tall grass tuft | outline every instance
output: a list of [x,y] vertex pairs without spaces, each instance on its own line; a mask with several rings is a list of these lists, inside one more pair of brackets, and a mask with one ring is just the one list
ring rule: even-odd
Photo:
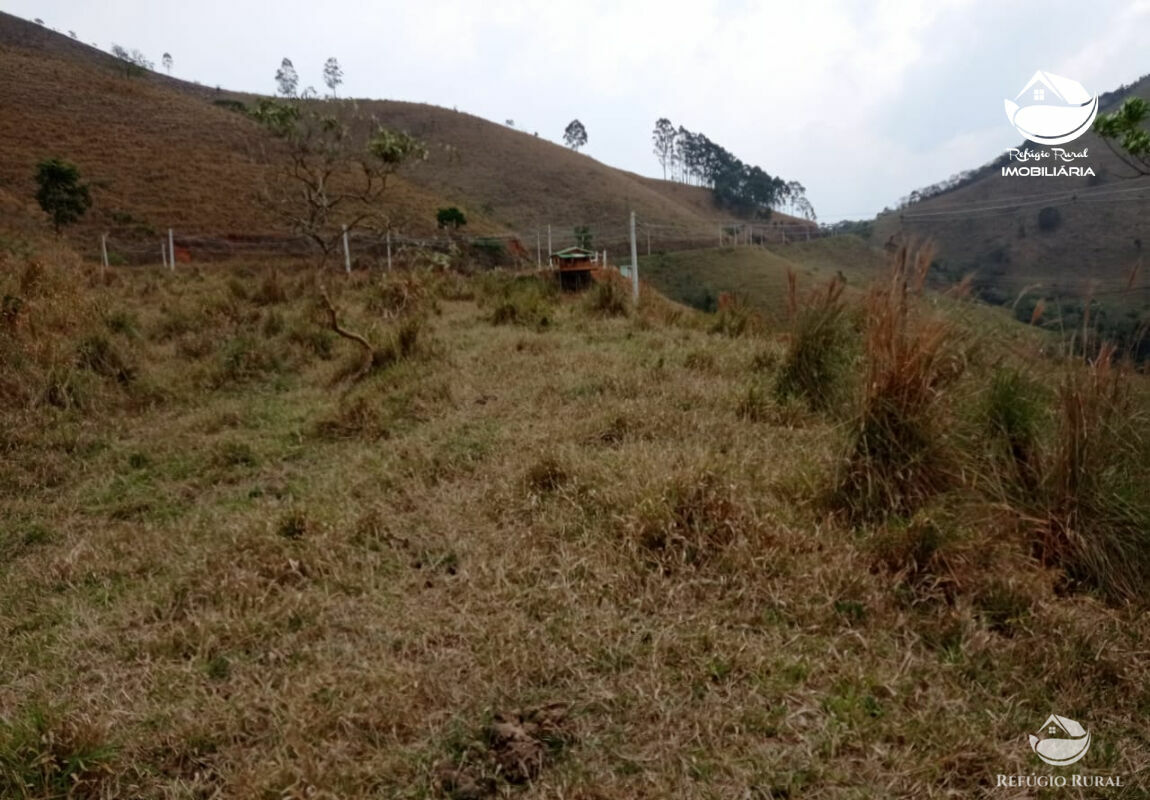
[[796,275],[788,270],[788,305],[791,328],[788,348],[775,385],[777,399],[802,398],[812,410],[825,410],[840,397],[844,378],[849,361],[848,347],[850,336],[845,307],[842,300],[843,282],[833,278],[823,289],[815,291],[801,301],[798,297]]
[[923,313],[919,299],[932,256],[931,248],[903,245],[894,255],[889,281],[870,290],[865,302],[866,319],[864,341],[865,381],[861,412],[855,424],[848,457],[835,494],[836,504],[853,519],[873,519],[913,512],[923,502],[952,483],[943,445],[945,432],[945,391],[962,373],[963,361],[955,345],[959,331],[942,317]]
[[1041,457],[1041,435],[1047,415],[1043,387],[1018,369],[1000,368],[993,373],[981,410],[984,432],[990,444],[992,477],[1001,479],[1002,493],[1009,499],[1032,500],[1037,490],[1043,465]]
[[1070,368],[1058,387],[1056,398],[1058,424],[1051,462],[1045,481],[1046,507],[1036,515],[1036,551],[1042,562],[1062,566],[1071,581],[1096,589],[1111,599],[1150,597],[1150,501],[1144,481],[1150,469],[1150,454],[1142,427],[1147,420],[1136,413],[1127,372],[1114,363],[1115,347],[1106,344],[1087,366]]

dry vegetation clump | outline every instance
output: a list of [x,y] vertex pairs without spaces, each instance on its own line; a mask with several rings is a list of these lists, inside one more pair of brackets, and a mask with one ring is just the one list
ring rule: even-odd
[[752,307],[743,295],[725,292],[720,295],[717,313],[711,325],[711,332],[733,338],[749,335],[758,335],[764,332],[766,324],[762,314]]
[[853,519],[872,519],[894,514],[909,514],[931,497],[955,482],[945,445],[946,413],[945,391],[962,373],[965,361],[957,346],[962,333],[951,321],[923,310],[919,298],[931,258],[929,247],[913,250],[905,245],[896,253],[888,282],[872,289],[865,300],[864,367],[862,408],[853,430],[848,458],[835,493],[835,503]]
[[1042,436],[1048,425],[1050,414],[1045,389],[1040,383],[1018,368],[999,366],[993,372],[980,410],[983,432],[988,441],[990,462],[982,473],[984,479],[999,482],[992,490],[1005,499],[1024,504],[1033,501],[1044,465],[1042,461]]
[[103,403],[121,392],[136,377],[137,369],[127,351],[129,344],[123,337],[120,344],[111,340],[85,285],[84,273],[75,258],[47,247],[38,255],[0,254],[0,360],[5,366],[0,378],[0,403],[8,409],[33,408],[44,403],[62,409],[89,408]]
[[640,500],[632,513],[624,519],[625,538],[635,548],[640,559],[668,574],[682,569],[702,566],[720,555],[722,551],[741,537],[747,537],[753,526],[753,520],[740,503],[732,486],[717,473],[706,471],[679,475],[656,487]]
[[669,327],[698,328],[705,324],[709,315],[676,302],[644,283],[641,283],[641,289],[637,312],[637,320],[640,325],[647,325]]
[[441,295],[440,286],[441,281],[435,280],[431,273],[419,273],[412,271],[388,271],[370,282],[365,306],[367,310],[387,318],[397,318],[407,316],[419,316],[440,312],[436,303],[436,298]]
[[97,798],[112,796],[116,785],[115,773],[124,766],[117,762],[117,750],[110,742],[109,733],[88,719],[77,715],[63,716],[33,708],[22,718],[11,720],[0,719],[0,796],[14,800],[47,800],[51,798]]
[[289,287],[278,269],[273,269],[270,274],[265,275],[251,296],[252,302],[260,306],[275,305],[287,302],[289,298]]
[[[343,364],[331,379],[333,384],[348,379],[355,383],[374,372],[384,370],[403,361],[430,353],[421,340],[420,333],[424,325],[424,318],[413,313],[402,317],[381,335],[382,343],[376,346],[364,335],[344,327],[339,320],[339,312],[325,289],[321,289],[321,297],[327,312],[328,323],[332,331],[342,338],[354,342],[359,348],[359,355]],[[372,298],[379,297],[373,293],[369,296],[368,311],[379,310],[372,307]]]
[[844,283],[834,278],[821,290],[815,290],[802,300],[798,299],[796,274],[788,271],[790,329],[788,347],[775,384],[775,394],[781,400],[799,397],[813,410],[827,410],[842,399],[851,355],[850,344],[852,337],[842,296]]
[[603,317],[617,317],[629,315],[632,309],[631,290],[629,283],[619,275],[608,271],[595,281],[594,285],[585,297],[585,307],[590,314]]
[[513,324],[541,330],[548,328],[553,322],[559,290],[554,280],[539,275],[514,275],[501,272],[489,272],[480,278],[480,303],[491,308],[489,320],[495,325]]
[[546,767],[562,754],[573,742],[567,718],[568,709],[564,704],[556,703],[529,709],[495,714],[478,736],[461,736],[450,743],[452,751],[451,757],[441,762],[436,769],[435,786],[441,795],[456,800],[479,800],[499,794],[502,786],[527,784],[537,779]]
[[399,432],[432,419],[454,403],[449,383],[412,374],[420,368],[416,367],[403,373],[392,372],[364,381],[350,388],[332,401],[327,411],[320,415],[315,422],[314,432],[319,438],[332,440],[349,439],[375,440],[388,438]]
[[1104,344],[1095,358],[1086,365],[1070,365],[1057,388],[1055,404],[1057,423],[1052,450],[1048,457],[1041,494],[1043,503],[1035,509],[1036,552],[1040,560],[1063,567],[1071,581],[1081,583],[1114,598],[1147,598],[1150,585],[1150,496],[1146,490],[1150,466],[1150,450],[1145,433],[1148,420],[1134,402],[1128,369],[1114,362],[1115,348]]
[[570,476],[558,459],[552,456],[545,456],[534,463],[527,472],[525,478],[525,483],[529,491],[536,493],[549,493],[557,490],[570,480]]

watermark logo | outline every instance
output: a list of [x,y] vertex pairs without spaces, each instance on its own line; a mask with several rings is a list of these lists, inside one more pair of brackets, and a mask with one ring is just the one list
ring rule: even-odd
[[1054,766],[1067,766],[1080,760],[1088,751],[1091,741],[1090,734],[1077,721],[1057,715],[1051,714],[1036,734],[1028,735],[1030,747],[1044,763]]
[[1028,140],[1040,145],[1056,145],[1074,140],[1090,129],[1098,110],[1098,98],[1092,95],[1077,81],[1040,70],[1030,80],[1013,100],[1004,100],[1007,117],[1016,130]]
[[[1030,748],[1045,764],[1057,767],[1065,767],[1075,764],[1085,756],[1091,744],[1091,734],[1077,721],[1057,715],[1051,714],[1035,734],[1029,734],[1028,739]],[[1035,772],[1030,773],[996,774],[995,788],[1018,789],[1053,788],[1118,788],[1126,786],[1123,775],[1101,773],[1052,771],[1044,774]]]

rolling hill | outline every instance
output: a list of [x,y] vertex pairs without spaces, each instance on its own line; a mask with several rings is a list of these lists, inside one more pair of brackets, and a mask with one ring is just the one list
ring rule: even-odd
[[785,313],[789,270],[798,276],[800,289],[812,288],[837,276],[846,281],[848,292],[867,283],[884,269],[885,255],[856,236],[840,236],[765,248],[740,246],[661,253],[640,257],[640,276],[661,292],[677,301],[704,310],[715,310],[719,295],[724,292],[734,293],[775,321],[781,320]]
[[[1132,270],[1143,261],[1150,228],[1150,178],[1130,178],[1131,173],[1092,131],[1064,147],[1077,152],[1087,148],[1089,164],[1095,176],[1046,178],[1003,176],[999,160],[981,167],[953,189],[875,219],[875,237],[879,245],[899,235],[930,236],[939,246],[939,266],[946,277],[956,280],[971,272],[982,297],[998,303],[1012,302],[1023,288],[1045,295],[1084,295],[1091,291],[1112,303],[1136,309],[1150,308],[1150,281],[1144,269],[1132,275]],[[1112,111],[1128,96],[1150,98],[1150,75],[1131,85],[1101,96],[1101,113]],[[1031,150],[1045,149],[1028,143]]]
[[[257,156],[277,145],[255,122],[225,106],[228,101],[250,103],[257,97],[176,80],[154,72],[128,78],[117,58],[30,22],[0,12],[0,70],[16,78],[0,83],[0,107],[19,110],[0,116],[0,190],[8,193],[8,205],[24,204],[31,219],[40,214],[31,202],[33,166],[44,157],[57,156],[76,163],[97,188],[94,211],[72,235],[93,243],[97,231],[111,230],[114,236],[154,240],[156,232],[176,225],[184,235],[264,235],[277,233],[276,220],[253,199],[267,169]],[[386,197],[387,210],[403,233],[419,236],[433,232],[436,207],[458,205],[467,213],[469,234],[519,234],[526,242],[550,224],[558,247],[575,225],[590,224],[600,240],[621,239],[631,209],[641,218],[687,230],[731,218],[712,206],[710,190],[650,179],[612,167],[532,135],[467,114],[429,105],[379,100],[351,100],[361,115],[424,138],[434,157],[397,177]],[[774,223],[797,223],[795,219],[778,214]]]

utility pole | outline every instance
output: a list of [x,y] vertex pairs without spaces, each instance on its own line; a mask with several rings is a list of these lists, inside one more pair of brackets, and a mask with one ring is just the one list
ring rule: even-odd
[[541,269],[541,235],[539,229],[537,228],[537,269]]
[[633,301],[638,304],[639,294],[638,270],[637,255],[636,228],[636,221],[635,212],[632,210],[630,220],[631,267]]
[[345,272],[350,274],[351,268],[349,244],[347,226],[343,224],[342,229],[342,238],[345,257]]
[[390,229],[389,225],[386,230],[386,243],[387,265],[389,273],[392,269],[391,244]]
[[173,271],[175,267],[174,241],[173,232],[171,228],[168,229],[168,256],[170,263],[170,267]]
[[166,245],[165,241],[161,238],[161,250],[162,264],[164,268],[168,268],[168,264],[167,255]]
[[552,225],[548,224],[547,229],[548,246],[549,258],[549,266],[551,261],[551,257],[553,254],[552,245],[552,241],[551,226]]
[[[102,271],[107,269],[109,265],[108,263],[107,246],[106,248],[107,233],[103,233],[101,237],[102,268]],[[103,271],[101,276],[103,278]]]

